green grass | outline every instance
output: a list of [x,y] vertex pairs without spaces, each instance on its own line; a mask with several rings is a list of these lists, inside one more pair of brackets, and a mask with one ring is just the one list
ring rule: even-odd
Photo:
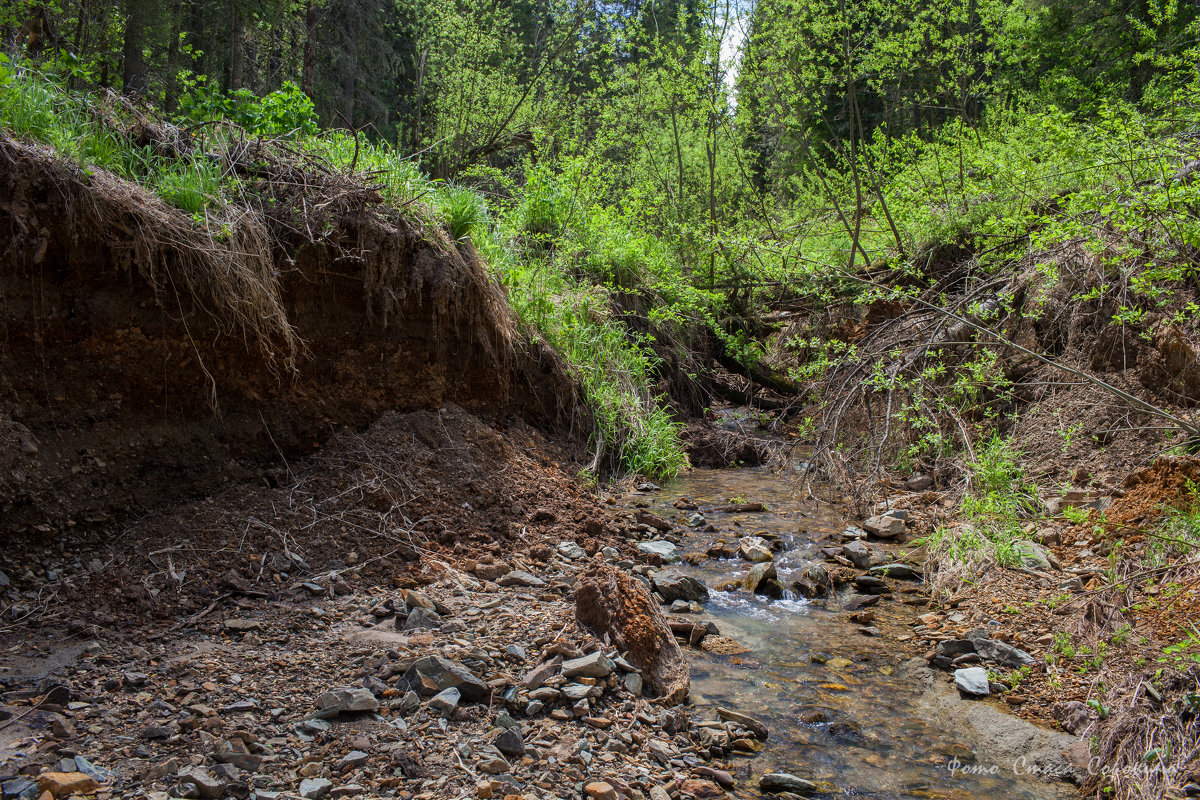
[[962,563],[971,563],[992,556],[1003,565],[1014,566],[1020,563],[1019,543],[1028,539],[1023,526],[1039,501],[1034,486],[1026,481],[1018,453],[1008,440],[996,435],[976,449],[976,459],[971,466],[971,479],[969,489],[962,501],[962,510],[968,524],[941,528],[922,541],[939,557]]

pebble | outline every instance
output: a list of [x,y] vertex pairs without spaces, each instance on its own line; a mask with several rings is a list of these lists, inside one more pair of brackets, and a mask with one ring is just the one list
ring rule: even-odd
[[99,785],[96,779],[80,772],[46,772],[38,776],[38,789],[42,792],[49,792],[56,797],[74,794],[86,794],[95,791]]

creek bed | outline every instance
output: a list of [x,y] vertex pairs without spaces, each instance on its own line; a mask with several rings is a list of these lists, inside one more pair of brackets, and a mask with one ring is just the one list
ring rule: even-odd
[[[727,706],[765,721],[772,732],[762,751],[754,759],[734,758],[732,764],[750,769],[752,787],[763,772],[784,771],[822,783],[834,795],[877,798],[1027,798],[1034,800],[1070,797],[1069,787],[1031,775],[1022,763],[1012,764],[1012,751],[998,757],[976,730],[964,722],[960,701],[945,698],[953,690],[938,681],[933,690],[917,681],[903,665],[918,655],[905,640],[915,608],[887,600],[872,608],[881,637],[865,636],[832,598],[826,607],[800,599],[773,600],[743,592],[712,592],[702,617],[715,620],[722,634],[736,641],[746,652],[725,655],[691,649],[693,719],[713,718],[713,705]],[[695,503],[719,532],[705,533],[688,528],[681,545],[686,553],[700,553],[717,536],[730,541],[764,530],[779,535],[785,548],[775,556],[780,579],[786,587],[809,560],[821,561],[820,548],[838,542],[846,517],[832,504],[806,502],[795,478],[761,469],[695,470],[664,485],[661,490],[628,496],[624,499],[662,517],[686,519],[693,512],[676,510],[672,504],[683,496]],[[745,574],[750,566],[740,559],[708,560],[696,565],[678,565],[711,587]],[[730,514],[710,510],[733,499],[765,503],[766,512]],[[966,772],[950,770],[953,763],[967,768]],[[940,702],[930,702],[930,693],[940,694]],[[914,595],[898,594],[897,601]]]

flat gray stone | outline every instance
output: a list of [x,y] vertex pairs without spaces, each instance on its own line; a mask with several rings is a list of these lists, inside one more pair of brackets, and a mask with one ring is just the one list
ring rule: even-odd
[[986,697],[990,695],[990,687],[987,670],[981,667],[958,668],[954,674],[956,688],[964,696],[973,698]]
[[436,711],[444,715],[449,715],[456,709],[461,698],[461,693],[458,688],[452,687],[440,692],[432,698],[429,702],[430,707]]
[[614,668],[614,663],[599,650],[580,658],[564,661],[562,665],[562,674],[568,678],[582,677],[603,678],[611,674]]
[[323,716],[335,716],[342,713],[375,712],[379,707],[378,701],[372,692],[365,688],[339,687],[326,692],[319,696],[316,703],[317,707]]
[[559,553],[569,560],[573,561],[588,558],[585,550],[574,541],[566,541],[558,544],[557,549]]
[[426,656],[417,661],[401,678],[399,682],[400,686],[411,689],[422,695],[431,696],[449,688],[456,688],[460,691],[462,699],[468,702],[480,702],[486,700],[491,694],[490,687],[471,671],[460,664],[440,656]]
[[516,587],[533,588],[542,587],[546,585],[544,580],[524,571],[516,570],[499,577],[496,581],[499,585],[507,587]]
[[651,555],[656,555],[665,563],[676,563],[681,560],[681,556],[678,546],[671,542],[666,540],[653,540],[646,542],[639,542],[636,547],[642,552]]
[[307,778],[301,781],[298,791],[301,796],[307,800],[320,800],[330,793],[333,788],[333,782],[324,778]]

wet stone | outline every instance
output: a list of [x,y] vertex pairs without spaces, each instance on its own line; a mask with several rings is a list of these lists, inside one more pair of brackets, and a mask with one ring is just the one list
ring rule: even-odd
[[761,776],[759,783],[759,789],[765,793],[776,794],[787,792],[799,794],[805,794],[815,792],[818,788],[816,784],[812,782],[787,773],[768,773]]

